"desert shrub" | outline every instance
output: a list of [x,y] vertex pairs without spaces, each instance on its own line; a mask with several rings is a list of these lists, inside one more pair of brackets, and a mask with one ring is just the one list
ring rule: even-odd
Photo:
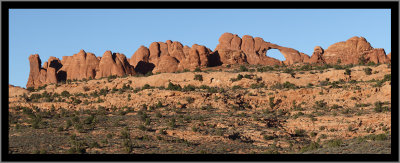
[[358,64],[361,65],[365,65],[363,64],[367,63],[367,59],[365,59],[364,55],[363,55],[359,57],[358,60]]
[[388,139],[388,136],[384,134],[380,134],[376,135],[374,134],[370,134],[372,135],[368,135],[364,137],[369,140],[379,141],[383,141]]
[[342,139],[331,139],[333,140],[328,140],[328,142],[326,143],[328,147],[338,147],[342,145],[343,143]]
[[251,84],[250,88],[254,89],[261,88],[265,87],[264,83],[253,83],[255,84]]
[[99,94],[105,96],[108,94],[108,89],[104,88],[102,89],[100,89]]
[[72,121],[68,119],[66,122],[66,129],[67,129],[72,126]]
[[312,70],[312,66],[307,64],[305,66],[304,64],[301,68],[300,66],[300,70],[305,71],[307,71]]
[[313,137],[317,136],[317,133],[316,132],[312,132],[311,131],[310,136]]
[[366,75],[371,75],[372,73],[372,69],[368,67],[369,68],[365,68],[363,69]]
[[138,112],[139,116],[140,116],[140,120],[143,121],[144,121],[148,118],[150,117],[144,112],[140,112],[142,113]]
[[369,61],[367,64],[367,66],[375,66],[376,65],[375,62]]
[[121,131],[120,135],[121,133],[121,138],[124,139],[129,139],[130,137],[130,135],[128,131],[126,130],[125,130]]
[[30,92],[34,92],[35,91],[34,87],[29,87],[26,89]]
[[294,71],[294,70],[290,68],[286,68],[283,72],[284,73],[292,74]]
[[388,75],[384,75],[384,77],[383,81],[391,81],[391,74],[386,74]]
[[176,124],[176,120],[177,119],[173,118],[168,122],[168,126],[172,128],[176,128],[177,127]]
[[330,82],[328,81],[321,81],[320,84],[320,86],[325,86],[329,85]]
[[311,142],[310,144],[300,149],[300,153],[303,153],[307,151],[315,150],[321,147],[320,146],[317,142]]
[[262,72],[273,71],[274,69],[275,68],[268,66],[263,67],[257,68],[257,70],[258,72]]
[[146,84],[142,87],[143,91],[145,89],[150,89],[152,87],[148,84]]
[[239,67],[239,71],[242,72],[247,72],[248,71],[247,67],[246,67],[243,65],[242,65]]
[[327,102],[323,101],[325,100],[321,100],[319,101],[315,101],[315,105],[314,106],[313,105],[314,109],[318,110],[322,110],[320,109],[325,110],[327,109]]
[[63,91],[61,94],[61,96],[68,97],[70,96],[70,93],[67,91]]
[[75,99],[74,99],[73,103],[75,104],[79,104],[83,102],[79,99],[77,98]]
[[265,135],[263,136],[264,140],[274,140],[275,138],[275,136],[267,135]]
[[269,100],[269,105],[271,109],[274,109],[275,105],[276,105],[274,101],[275,97],[270,97]]
[[207,106],[202,106],[202,108],[200,109],[210,111],[213,109],[215,109],[209,104],[205,105]]
[[185,86],[183,86],[185,87],[181,90],[185,92],[191,91],[195,91],[196,87],[190,84]]
[[341,58],[337,59],[337,64],[341,64],[341,59],[339,59]]
[[336,70],[340,70],[344,68],[340,65],[333,65],[333,68]]
[[345,69],[345,73],[343,74],[348,75],[350,76],[351,74],[351,70],[347,68]]
[[164,116],[159,112],[157,112],[156,115],[157,118],[162,118]]
[[146,131],[148,129],[143,125],[142,124],[138,126],[138,129],[142,131]]
[[85,92],[89,91],[91,89],[89,87],[85,86],[83,88]]
[[383,103],[379,101],[378,101],[374,103],[374,111],[377,113],[383,112],[390,111],[389,107],[387,107],[383,106]]
[[150,125],[151,121],[150,118],[146,118],[145,123],[145,125],[148,125],[146,126]]
[[64,130],[65,129],[61,126],[57,128],[57,131],[60,132]]
[[197,74],[194,76],[194,80],[203,81],[203,76],[201,74]]
[[100,145],[95,141],[89,144],[89,148],[100,148]]
[[307,136],[306,135],[306,131],[302,129],[296,129],[295,132],[294,136],[299,137]]
[[170,82],[169,81],[168,87],[165,89],[170,90],[181,91],[182,89],[182,87],[178,84],[174,84]]
[[198,66],[197,68],[195,68],[194,72],[201,72],[201,70]]
[[236,85],[231,88],[234,90],[241,89],[243,88],[239,85]]
[[251,79],[252,79],[252,77],[253,75],[246,74],[245,73],[244,78]]
[[195,99],[191,97],[186,97],[186,101],[190,104],[194,102]]
[[241,80],[243,77],[243,75],[239,74],[238,75],[236,78],[233,78],[229,79],[233,82]]
[[93,115],[91,115],[85,119],[84,122],[86,124],[92,124],[95,120],[95,116]]
[[160,101],[159,100],[155,107],[158,108],[162,108],[163,106],[162,102]]
[[292,89],[296,89],[297,88],[296,85],[287,81],[283,84],[284,89],[285,88]]

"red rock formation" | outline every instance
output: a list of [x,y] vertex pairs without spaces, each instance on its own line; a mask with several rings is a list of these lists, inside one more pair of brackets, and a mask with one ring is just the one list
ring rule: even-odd
[[178,68],[178,60],[176,58],[166,55],[164,55],[159,58],[160,60],[157,66],[154,68],[153,73],[162,72],[176,72]]
[[26,87],[34,87],[36,88],[43,85],[45,83],[45,79],[44,81],[40,80],[41,72],[40,74],[41,68],[41,62],[40,58],[38,54],[33,54],[35,55],[30,55],[29,58],[30,68],[30,72],[28,80]]
[[312,55],[308,61],[307,63],[316,64],[321,64],[325,63],[323,59],[322,58],[322,54],[324,53],[324,49],[322,47],[318,46],[317,45],[314,49],[314,51]]
[[[211,50],[203,46],[195,44],[190,48],[188,46],[184,46],[180,43],[176,41],[167,40],[166,43],[162,42],[153,42],[150,46],[148,50],[144,47],[139,48],[131,58],[130,63],[131,65],[135,66],[135,70],[142,73],[146,73],[151,70],[153,73],[162,72],[170,72],[181,71],[185,69],[189,69],[193,70],[197,67],[205,67],[210,65],[208,60]],[[167,63],[168,60],[171,63]]]
[[382,63],[390,63],[390,59],[386,54],[384,50],[385,49],[378,48],[376,49],[374,49],[370,51],[365,55],[365,60],[366,58],[367,62]]
[[129,61],[130,65],[134,66],[135,67],[136,67],[139,61],[149,62],[149,57],[150,53],[148,48],[144,46],[141,46],[131,57]]
[[358,64],[359,58],[365,53],[373,49],[369,43],[367,42],[365,38],[361,37],[353,37],[343,42],[339,42],[332,45],[327,48],[322,56],[324,61],[329,64],[334,64],[338,63],[338,60],[340,60],[341,64]]
[[388,54],[387,55],[387,56],[391,62],[391,53],[390,53]]
[[324,61],[329,64],[336,64],[339,59],[342,64],[358,64],[362,61],[366,63],[370,62],[379,63],[389,63],[390,59],[386,55],[384,49],[374,49],[366,39],[362,37],[353,37],[345,41],[336,43],[328,47],[325,52],[322,56]]
[[84,50],[80,50],[80,52],[71,56],[67,57],[63,57],[62,62],[61,60],[62,67],[58,72],[62,71],[66,73],[66,79],[77,80],[95,78],[97,69],[99,64],[99,61],[94,54],[90,53],[86,53]]
[[129,64],[127,60],[125,55],[117,53],[112,54],[112,52],[110,51],[106,51],[101,59],[99,63],[98,70],[99,70],[96,75],[97,80],[99,78],[106,77],[114,75],[119,76],[129,75],[133,75],[135,74],[134,67]]
[[[30,68],[30,72],[27,87],[38,87],[50,83],[55,83],[69,79],[85,79],[107,77],[113,75],[119,76],[132,75],[138,72],[144,74],[150,72],[172,72],[181,71],[186,69],[193,70],[198,67],[202,67],[215,66],[223,64],[240,64],[279,65],[284,64],[288,65],[309,63],[307,64],[335,64],[340,60],[342,64],[357,64],[361,60],[365,62],[386,63],[391,63],[391,53],[386,55],[384,49],[375,49],[362,37],[353,37],[345,41],[336,43],[330,46],[325,51],[322,47],[316,46],[311,57],[294,49],[280,46],[263,40],[262,38],[245,35],[241,38],[237,34],[223,33],[219,39],[219,43],[214,52],[204,46],[195,44],[191,47],[185,46],[176,41],[167,40],[166,42],[154,42],[147,48],[142,46],[134,53],[130,59],[127,59],[125,55],[117,53],[112,54],[111,51],[106,51],[102,57],[97,57],[91,53],[87,53],[83,50],[72,56],[63,56],[61,61],[57,58],[51,56],[41,69],[41,60],[37,54],[29,56]],[[274,58],[268,56],[268,49],[277,49],[282,53],[286,60],[282,62]]]

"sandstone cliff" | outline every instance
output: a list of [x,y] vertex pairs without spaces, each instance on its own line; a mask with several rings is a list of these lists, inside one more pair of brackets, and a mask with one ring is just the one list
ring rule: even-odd
[[[96,57],[95,54],[87,53],[82,50],[72,56],[63,56],[61,60],[52,56],[41,67],[41,61],[38,54],[29,56],[30,72],[27,87],[38,87],[43,85],[67,80],[96,79],[113,75],[118,76],[133,75],[137,73],[145,74],[150,72],[154,73],[163,72],[174,72],[188,70],[193,70],[199,67],[203,67],[218,66],[222,64],[240,64],[263,65],[272,65],[317,64],[357,64],[361,62],[387,63],[391,63],[391,52],[387,56],[383,49],[374,49],[366,39],[362,37],[353,37],[345,41],[336,43],[330,46],[325,51],[321,46],[316,46],[312,55],[310,56],[294,49],[277,45],[263,40],[262,38],[245,35],[241,38],[237,34],[223,33],[219,39],[219,43],[213,52],[205,46],[195,44],[191,46],[183,46],[180,42],[168,40],[165,42],[152,42],[149,47],[141,46],[129,59],[123,54],[106,51],[102,57]],[[268,56],[269,49],[276,49],[280,51],[285,58],[284,62]]]

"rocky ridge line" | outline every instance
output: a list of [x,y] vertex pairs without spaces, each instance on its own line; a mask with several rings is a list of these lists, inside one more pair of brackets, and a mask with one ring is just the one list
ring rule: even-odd
[[[142,46],[132,55],[130,59],[123,54],[106,51],[102,57],[97,57],[92,53],[87,53],[83,50],[72,56],[63,56],[61,61],[55,57],[51,57],[41,66],[41,60],[38,54],[29,55],[30,73],[26,87],[33,87],[37,88],[46,84],[62,82],[68,80],[97,79],[114,75],[117,76],[134,75],[137,73],[145,74],[149,72],[155,73],[162,72],[174,72],[186,70],[193,70],[199,67],[209,67],[226,64],[277,65],[316,64],[356,64],[360,62],[391,63],[391,52],[387,56],[384,49],[376,48],[375,50],[366,39],[362,37],[353,37],[345,41],[336,43],[330,46],[325,51],[321,46],[316,46],[311,57],[294,49],[277,45],[263,40],[262,38],[245,35],[241,38],[237,34],[223,33],[219,39],[219,43],[214,51],[204,46],[195,44],[191,47],[183,46],[180,42],[168,40],[165,42],[154,42],[150,44],[149,48]],[[274,58],[268,56],[268,49],[277,49],[282,53],[286,60],[280,61]]]

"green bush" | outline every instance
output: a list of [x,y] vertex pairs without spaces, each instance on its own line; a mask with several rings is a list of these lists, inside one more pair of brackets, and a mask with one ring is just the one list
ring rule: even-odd
[[302,129],[296,129],[295,132],[295,136],[297,137],[301,137],[306,136],[306,131]]
[[191,97],[186,97],[186,101],[190,104],[194,102],[195,99]]
[[296,85],[287,81],[283,84],[284,89],[285,88],[291,89],[295,89],[298,87]]
[[149,84],[145,84],[142,88],[143,90],[146,89],[151,89],[151,86]]
[[240,72],[247,72],[249,70],[243,65],[241,65],[239,69]]
[[329,147],[338,147],[342,145],[343,143],[344,142],[340,139],[331,139],[333,140],[328,140],[327,145]]
[[233,82],[241,80],[243,77],[243,75],[239,74],[238,75],[236,78],[233,78],[229,79]]
[[203,81],[203,76],[201,74],[197,74],[194,76],[194,80]]
[[173,118],[168,122],[168,126],[170,126],[172,128],[176,128],[177,126],[176,127],[176,122],[175,118]]
[[195,68],[194,72],[201,72],[201,70],[198,66],[197,68]]
[[265,67],[257,68],[258,73],[259,72],[263,72],[272,71],[275,69],[273,67],[267,66]]
[[178,84],[176,84],[176,85],[170,82],[169,81],[168,87],[165,89],[170,90],[181,91],[182,89],[182,87]]
[[26,89],[30,92],[34,92],[35,91],[34,87],[29,87]]
[[67,91],[63,91],[61,94],[61,96],[68,97],[70,96],[70,93]]
[[371,75],[372,73],[372,69],[368,67],[369,68],[364,68],[364,71],[366,75]]
[[350,76],[351,74],[351,70],[349,69],[345,69],[345,73],[343,74],[348,75]]
[[181,90],[185,92],[191,91],[195,91],[196,87],[190,84],[185,86],[183,86],[185,87]]
[[234,90],[241,89],[243,88],[239,85],[236,85],[231,88]]
[[255,84],[251,84],[250,88],[254,89],[261,88],[265,87],[264,83],[253,83]]
[[300,150],[300,153],[303,153],[307,151],[315,150],[321,147],[320,146],[317,142],[311,142],[310,144],[304,147]]
[[263,136],[264,140],[271,140],[275,139],[275,137],[270,135],[265,135]]
[[374,110],[377,114],[378,113],[389,111],[390,111],[389,107],[386,107],[382,105],[385,104],[379,101],[378,101],[374,103],[374,107],[375,105]]

